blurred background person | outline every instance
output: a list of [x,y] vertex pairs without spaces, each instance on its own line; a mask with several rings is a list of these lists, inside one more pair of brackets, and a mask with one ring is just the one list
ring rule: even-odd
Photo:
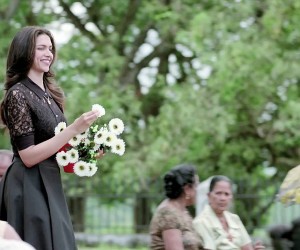
[[15,249],[22,250],[35,250],[31,245],[23,241],[22,240],[21,238],[12,226],[5,221],[0,220],[0,250],[17,250]]
[[187,209],[187,207],[195,204],[196,196],[196,189],[199,182],[199,178],[197,174],[194,166],[184,164],[175,167],[168,172],[164,177],[165,194],[167,198],[160,203],[155,212],[150,224],[150,234],[151,240],[150,245],[150,249],[155,250],[195,250],[202,249],[201,244],[192,226],[192,218]]
[[12,226],[5,221],[1,220],[0,221],[0,238],[2,239],[17,240],[21,240],[20,236],[18,234]]
[[11,164],[12,162],[13,155],[12,151],[3,149],[1,150],[0,151],[0,180],[1,180],[6,171]]
[[4,239],[0,239],[0,250],[33,250],[37,250],[29,244],[21,240],[14,240]]
[[210,183],[208,197],[209,204],[205,206],[204,210],[194,219],[193,224],[195,229],[202,241],[204,249],[211,250],[223,250],[227,249],[234,250],[258,250],[266,248],[258,242],[253,246],[251,239],[238,215],[232,213],[227,211],[231,203],[233,197],[232,190],[232,182],[228,177],[219,175],[213,177]]

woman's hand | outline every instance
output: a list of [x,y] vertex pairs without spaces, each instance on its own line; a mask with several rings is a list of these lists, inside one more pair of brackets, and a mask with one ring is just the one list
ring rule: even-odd
[[259,241],[255,243],[254,246],[254,250],[261,250],[265,249],[265,248],[260,241]]
[[241,247],[242,250],[261,250],[265,249],[265,248],[260,241],[257,241],[253,246],[252,243],[250,243],[246,245]]
[[98,159],[102,158],[105,154],[105,153],[104,149],[100,149],[97,154],[96,157],[96,159]]
[[[27,167],[31,167],[53,155],[73,137],[81,133],[85,132],[98,117],[100,112],[96,110],[94,111],[89,111],[83,114],[74,121],[74,122],[61,132],[50,139],[46,141],[39,144],[30,146],[25,149],[19,151],[19,154],[23,162]],[[102,157],[103,153],[99,153],[99,157]]]
[[98,117],[99,113],[100,112],[96,110],[94,111],[89,111],[85,113],[84,113],[74,121],[71,125],[76,132],[76,134],[79,134],[85,132]]

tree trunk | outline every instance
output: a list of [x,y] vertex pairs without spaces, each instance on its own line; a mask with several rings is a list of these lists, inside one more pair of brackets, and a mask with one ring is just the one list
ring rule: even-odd
[[135,233],[147,233],[149,230],[149,223],[151,219],[150,201],[146,194],[142,192],[141,192],[137,194],[136,193],[136,197],[134,209],[134,229]]
[[72,223],[73,223],[74,231],[77,232],[84,232],[85,228],[85,197],[82,197],[76,196],[74,197],[69,197],[68,200],[69,211],[70,211]]

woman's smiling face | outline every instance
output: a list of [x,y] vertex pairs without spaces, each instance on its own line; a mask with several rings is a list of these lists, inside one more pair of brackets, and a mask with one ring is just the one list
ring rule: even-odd
[[31,69],[37,73],[43,73],[48,72],[52,63],[53,59],[52,44],[49,36],[45,34],[42,34],[37,37],[36,42],[34,60]]

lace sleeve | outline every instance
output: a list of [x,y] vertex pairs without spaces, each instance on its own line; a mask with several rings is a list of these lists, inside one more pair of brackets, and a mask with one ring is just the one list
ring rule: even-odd
[[34,132],[33,121],[32,123],[31,112],[29,106],[28,106],[26,98],[23,92],[18,89],[15,89],[8,93],[6,100],[6,115],[7,125],[11,136],[13,141],[18,141],[18,138],[23,137],[29,136],[31,137]]

